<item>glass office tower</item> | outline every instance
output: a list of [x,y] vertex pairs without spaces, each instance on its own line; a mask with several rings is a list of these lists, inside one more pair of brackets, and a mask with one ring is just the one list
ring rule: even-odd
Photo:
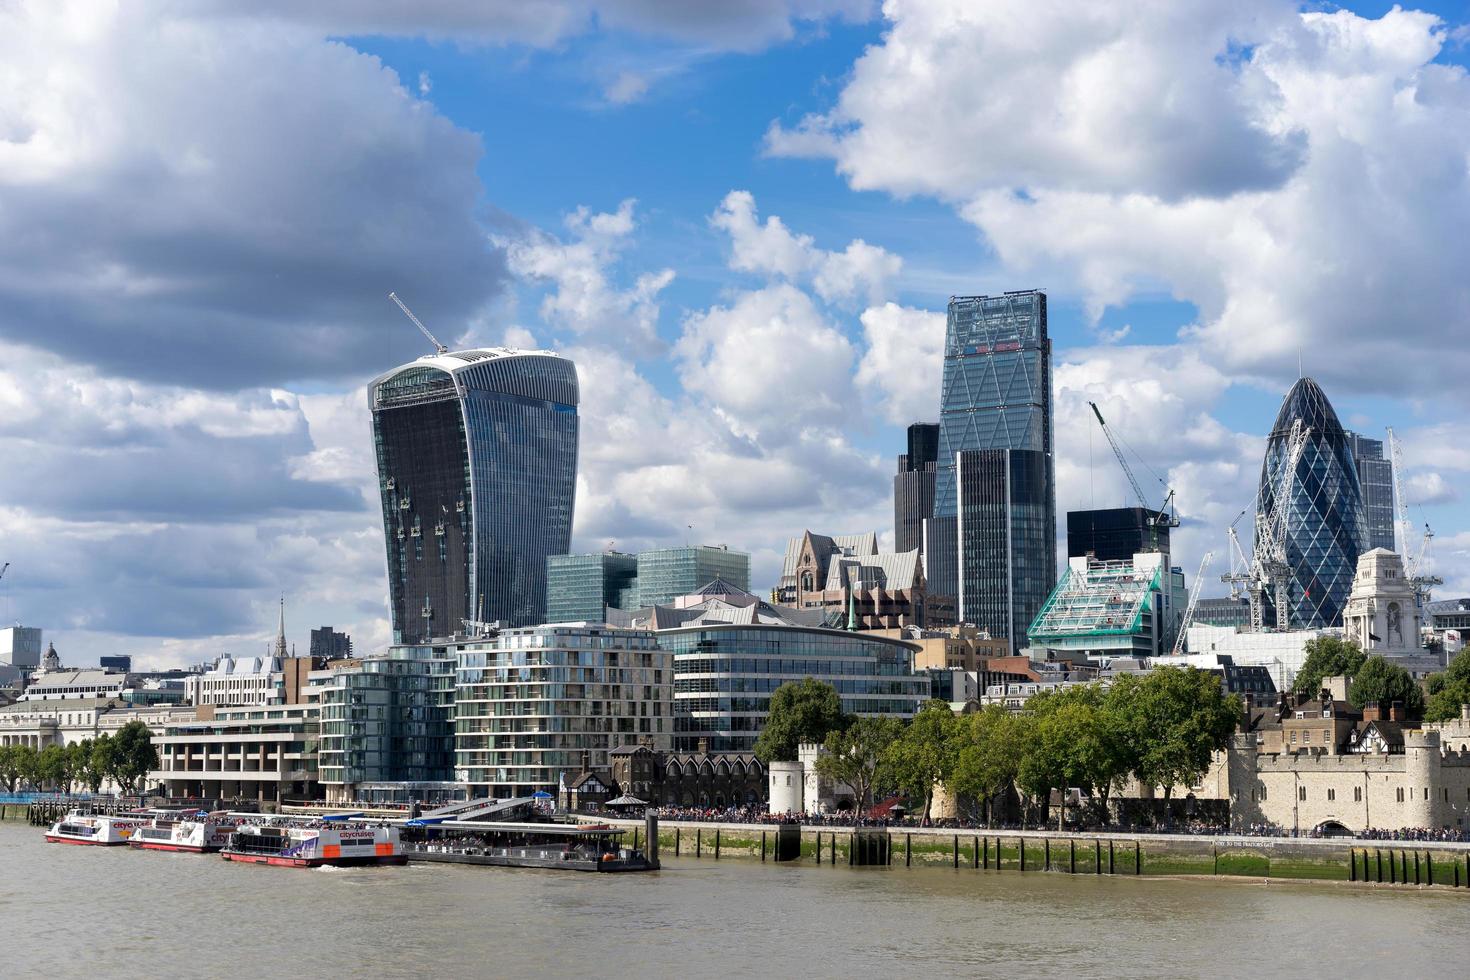
[[[956,454],[989,450],[1015,450],[1038,454],[1013,463],[1018,469],[1008,492],[1028,494],[1025,514],[1043,515],[1051,533],[1045,542],[1028,535],[1009,546],[1036,550],[1008,557],[998,570],[1017,567],[1044,572],[1044,581],[1033,615],[1056,580],[1055,501],[1051,406],[1050,345],[1047,330],[1046,295],[1036,291],[1017,291],[998,296],[952,297],[948,310],[934,511],[924,530],[925,562],[931,592],[960,596],[959,620],[979,626],[999,621],[993,610],[980,610],[981,592],[961,585],[963,574],[979,574],[979,558],[966,553],[981,542],[961,540]],[[1009,616],[1006,635],[1019,645],[1031,620]],[[980,525],[971,520],[973,533]]]
[[1055,545],[1055,518],[1047,491],[1050,474],[1050,456],[1039,451],[998,449],[958,452],[956,462],[958,600],[961,621],[988,631],[991,638],[1009,640],[1014,651],[1026,645],[1027,629],[1039,613],[1056,582]]
[[601,622],[605,620],[607,607],[628,610],[637,608],[637,555],[612,552],[594,554],[550,556],[547,560],[547,610],[546,619],[547,623]]
[[1383,455],[1383,442],[1349,431],[1346,434],[1355,461],[1363,500],[1367,539],[1367,550],[1380,548],[1396,551],[1395,537],[1392,462]]
[[895,539],[894,552],[903,553],[917,549],[922,552],[922,523],[933,515],[939,429],[939,425],[932,423],[916,423],[909,426],[907,432],[907,452],[899,457],[897,472],[894,479]]
[[1130,561],[1136,553],[1160,552],[1170,554],[1170,527],[1164,522],[1168,517],[1157,511],[1140,507],[1126,507],[1080,511],[1070,511],[1066,514],[1068,559],[1090,555],[1100,561]]
[[466,618],[515,625],[543,622],[546,602],[546,558],[569,550],[574,500],[578,441],[578,380],[573,363],[552,353],[495,349],[452,352],[425,357],[379,377],[368,387],[386,539],[392,626],[396,643],[414,643],[459,632]]
[[[1359,478],[1349,441],[1322,389],[1311,379],[1303,378],[1287,393],[1269,437],[1261,477],[1258,528],[1269,523],[1279,506],[1286,506],[1286,560],[1290,570],[1288,589],[1291,628],[1304,629],[1340,626],[1359,556],[1368,548]],[[1306,445],[1297,466],[1289,500],[1276,501],[1276,489],[1288,453],[1293,421],[1299,419],[1310,429]]]
[[750,555],[721,546],[693,546],[642,551],[637,557],[637,590],[639,607],[668,604],[676,598],[694,593],[717,578],[748,592],[750,585]]

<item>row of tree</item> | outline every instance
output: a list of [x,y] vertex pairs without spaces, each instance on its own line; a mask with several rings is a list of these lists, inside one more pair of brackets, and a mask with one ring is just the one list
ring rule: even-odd
[[95,793],[109,779],[116,783],[124,794],[131,795],[140,787],[148,772],[158,767],[158,757],[148,727],[139,721],[130,721],[116,732],[64,746],[51,745],[39,750],[23,745],[0,746],[0,782],[12,793],[22,786],[56,790],[69,794],[76,789],[85,788]]
[[1131,779],[1146,787],[1161,786],[1167,800],[1176,785],[1190,785],[1205,775],[1216,752],[1226,747],[1243,714],[1240,700],[1223,692],[1216,674],[1191,668],[1162,668],[1141,676],[1125,675],[1107,687],[1093,683],[1035,695],[1016,714],[994,704],[972,715],[956,716],[944,701],[929,701],[911,721],[880,717],[845,718],[835,689],[811,679],[784,685],[773,694],[770,719],[755,748],[766,762],[794,759],[799,741],[819,741],[827,749],[816,763],[819,774],[852,786],[860,814],[875,791],[892,791],[923,802],[923,814],[928,818],[936,785],[983,808],[989,821],[994,802],[1014,790],[1029,810],[1047,822],[1052,795],[1078,789],[1095,802],[1098,819],[1107,821],[1109,797]]
[[1308,642],[1305,662],[1296,676],[1294,686],[1296,692],[1317,695],[1325,678],[1340,675],[1350,678],[1348,700],[1360,711],[1367,703],[1376,702],[1386,705],[1396,701],[1402,703],[1408,716],[1434,722],[1459,718],[1462,704],[1470,704],[1470,648],[1462,649],[1443,671],[1427,677],[1423,689],[1404,668],[1378,655],[1369,656],[1356,642],[1326,635]]

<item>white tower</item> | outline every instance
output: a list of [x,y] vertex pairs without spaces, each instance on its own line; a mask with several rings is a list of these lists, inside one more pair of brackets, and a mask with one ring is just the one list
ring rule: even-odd
[[1345,637],[1357,642],[1364,650],[1387,655],[1416,653],[1422,650],[1420,636],[1421,616],[1414,584],[1406,577],[1402,558],[1392,551],[1377,548],[1360,555],[1344,615]]

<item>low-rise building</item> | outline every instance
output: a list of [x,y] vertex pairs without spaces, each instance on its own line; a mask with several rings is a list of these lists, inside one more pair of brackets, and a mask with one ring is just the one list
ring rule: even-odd
[[1191,654],[1208,653],[1229,655],[1234,664],[1241,666],[1262,666],[1267,668],[1277,690],[1291,690],[1296,675],[1305,661],[1307,643],[1321,637],[1341,634],[1338,630],[1317,629],[1282,631],[1242,632],[1232,628],[1196,624],[1188,626],[1186,646]]
[[161,785],[168,797],[274,803],[320,799],[323,795],[318,772],[318,710],[315,704],[297,704],[224,708],[202,707],[196,720],[168,724],[153,740],[159,756],[159,768],[149,773],[149,783]]
[[672,806],[720,807],[764,803],[766,799],[766,766],[752,753],[668,752],[655,750],[646,745],[620,746],[610,752],[612,778],[621,791],[650,803]]
[[858,628],[865,631],[898,629],[905,627],[939,627],[955,623],[954,598],[929,594],[919,549],[889,555],[877,552],[875,533],[829,536],[808,532],[788,542],[782,577],[773,597],[776,603],[800,609],[819,609],[829,614],[833,622],[855,620]]

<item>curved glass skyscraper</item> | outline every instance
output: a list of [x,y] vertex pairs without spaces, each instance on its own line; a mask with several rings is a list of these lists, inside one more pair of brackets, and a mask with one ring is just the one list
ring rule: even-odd
[[[1304,629],[1340,626],[1359,555],[1367,549],[1367,534],[1359,478],[1349,439],[1321,388],[1312,379],[1301,378],[1286,395],[1269,437],[1262,472],[1257,528],[1267,525],[1280,506],[1289,507],[1285,522],[1291,627]],[[1288,453],[1293,422],[1298,419],[1311,429],[1291,483],[1290,499],[1278,501],[1275,494]]]
[[542,623],[546,605],[546,558],[569,550],[574,500],[578,442],[578,379],[573,363],[550,352],[494,349],[431,354],[373,380],[369,393],[386,542],[392,625],[395,643],[415,643],[460,632],[462,619],[498,620],[510,626]]

